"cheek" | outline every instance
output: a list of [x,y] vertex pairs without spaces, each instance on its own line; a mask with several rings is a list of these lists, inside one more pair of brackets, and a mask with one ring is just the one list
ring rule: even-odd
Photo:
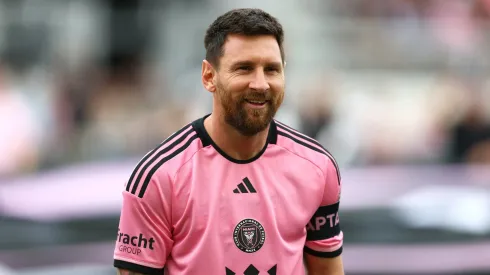
[[240,94],[241,93],[236,93],[232,90],[228,88],[228,89],[221,87],[219,91],[219,96],[220,100],[222,103],[223,104],[229,108],[234,108],[233,106],[237,104],[241,101]]
[[227,87],[226,85],[227,91],[229,91],[235,97],[240,97],[243,93],[243,92],[248,90],[249,89],[249,85],[252,80],[248,78],[245,76],[237,76],[226,80],[228,81],[227,82]]
[[230,85],[225,92],[225,95],[229,101],[237,102],[242,101],[245,94],[246,88],[244,89],[240,87],[236,86]]
[[222,90],[221,94],[221,98],[226,101],[229,102],[233,102],[237,100],[239,95],[239,94],[234,92],[233,90],[229,89],[224,89],[226,90]]
[[274,93],[274,94],[278,99],[282,99],[284,96],[284,92],[285,88],[283,83],[276,83],[272,84],[271,82],[271,88]]
[[281,93],[277,96],[277,98],[275,102],[276,108],[278,108],[282,103],[284,98],[284,94],[283,92]]
[[284,77],[280,76],[274,76],[269,79],[269,85],[275,90],[279,92],[280,91],[284,91],[285,86],[285,82]]

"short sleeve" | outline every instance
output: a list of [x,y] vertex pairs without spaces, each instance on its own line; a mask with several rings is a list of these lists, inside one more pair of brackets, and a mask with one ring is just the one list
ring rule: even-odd
[[173,243],[171,232],[171,190],[170,179],[163,176],[156,177],[156,174],[151,178],[143,197],[125,190],[122,192],[123,200],[114,256],[114,266],[118,268],[149,275],[160,275],[164,274],[164,267],[167,258],[171,251]]
[[343,234],[340,228],[339,212],[339,208],[341,189],[341,182],[338,167],[334,159],[330,159],[327,164],[327,167],[325,171],[325,185],[324,192],[321,204],[318,209],[314,214],[307,226],[307,238],[304,250],[304,252],[320,257],[326,257],[331,258],[339,256],[342,252],[343,238]]

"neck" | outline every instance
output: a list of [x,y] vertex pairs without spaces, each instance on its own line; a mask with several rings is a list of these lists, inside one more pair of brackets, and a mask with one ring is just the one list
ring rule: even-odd
[[238,160],[247,160],[254,157],[262,150],[266,143],[270,126],[265,129],[264,131],[260,132],[253,136],[245,136],[240,133],[234,128],[225,122],[223,118],[212,113],[210,116],[205,119],[204,126],[209,135],[216,145],[229,156]]

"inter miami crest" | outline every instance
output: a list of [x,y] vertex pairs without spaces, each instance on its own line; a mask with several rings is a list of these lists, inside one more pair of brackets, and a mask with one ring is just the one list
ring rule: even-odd
[[262,225],[257,221],[253,219],[246,219],[239,222],[235,228],[233,233],[234,241],[237,247],[242,251],[248,253],[253,253],[258,251],[263,245],[265,241],[265,231]]

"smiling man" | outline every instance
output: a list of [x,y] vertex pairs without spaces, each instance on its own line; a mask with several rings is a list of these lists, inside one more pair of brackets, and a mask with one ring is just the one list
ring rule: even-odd
[[114,259],[114,264],[120,274],[177,274],[181,275],[218,274],[231,275],[235,274],[254,275],[262,274],[297,275],[305,274],[305,264],[309,275],[340,275],[344,273],[341,257],[343,236],[340,229],[338,212],[341,186],[339,170],[333,157],[318,142],[275,120],[274,117],[283,100],[285,84],[284,68],[283,29],[279,22],[266,12],[256,9],[236,9],[218,17],[208,28],[205,38],[206,58],[202,64],[202,84],[213,96],[213,113],[191,123],[175,133],[143,158],[134,169],[123,192],[123,204]]

